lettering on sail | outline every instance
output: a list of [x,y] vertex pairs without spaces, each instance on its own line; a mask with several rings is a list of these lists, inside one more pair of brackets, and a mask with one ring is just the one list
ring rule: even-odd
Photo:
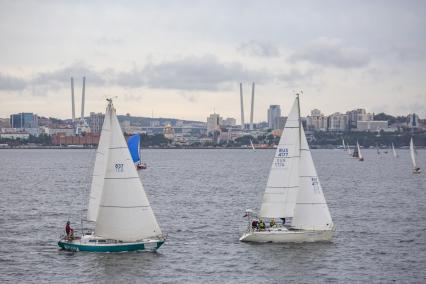
[[319,182],[317,177],[313,177],[311,178],[313,189],[314,189],[314,193],[320,193]]
[[116,172],[123,172],[124,170],[124,164],[115,164],[115,168]]
[[284,158],[288,157],[288,148],[278,148],[278,152],[275,159],[274,164],[275,167],[277,168],[281,168],[285,167],[286,163],[286,159]]

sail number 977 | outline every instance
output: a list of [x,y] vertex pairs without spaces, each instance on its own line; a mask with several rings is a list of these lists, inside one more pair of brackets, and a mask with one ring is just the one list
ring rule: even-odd
[[118,172],[123,172],[124,170],[124,165],[122,164],[115,164],[115,171]]

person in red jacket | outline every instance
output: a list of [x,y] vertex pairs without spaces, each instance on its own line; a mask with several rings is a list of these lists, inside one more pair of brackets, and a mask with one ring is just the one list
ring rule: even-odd
[[73,238],[73,234],[74,230],[72,229],[70,225],[70,221],[67,221],[65,229],[67,235],[67,239],[72,240]]

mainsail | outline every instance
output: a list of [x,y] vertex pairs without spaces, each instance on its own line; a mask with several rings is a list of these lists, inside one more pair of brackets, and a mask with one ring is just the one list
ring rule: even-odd
[[360,160],[363,159],[363,158],[360,148],[358,141],[357,140],[357,145],[358,157]]
[[264,194],[260,212],[260,217],[275,218],[285,218],[294,216],[294,210],[299,183],[299,177],[298,173],[299,169],[300,147],[300,117],[299,98],[296,98],[289,114],[275,154],[270,171],[269,176]]
[[398,157],[398,153],[397,155],[396,151],[394,147],[394,145],[392,142],[392,147],[393,155],[396,159]]
[[114,109],[110,101],[109,106],[110,111],[106,113],[105,120],[109,120],[110,128],[108,135],[107,159],[104,176],[103,190],[101,196],[96,220],[95,235],[105,238],[124,241],[135,241],[163,234],[162,233],[154,215],[131,157]]
[[413,168],[414,169],[418,168],[417,167],[415,156],[414,144],[413,139],[414,138],[411,138],[410,143],[410,154],[412,162]]
[[299,176],[299,190],[298,190],[294,216],[292,222],[292,226],[297,229],[314,230],[324,230],[332,228],[332,220],[322,189],[315,167],[303,128],[301,126],[301,146],[300,153]]
[[87,218],[90,221],[96,222],[99,205],[103,187],[107,160],[108,158],[108,152],[110,136],[110,125],[111,107],[112,106],[108,105],[106,111],[99,142],[96,154],[90,193],[89,200]]

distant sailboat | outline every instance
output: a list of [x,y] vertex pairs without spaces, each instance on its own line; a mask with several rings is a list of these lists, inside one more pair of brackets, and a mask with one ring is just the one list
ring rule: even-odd
[[134,134],[127,140],[129,150],[132,158],[135,165],[138,170],[147,168],[146,164],[141,162],[140,145],[140,134]]
[[357,140],[357,145],[358,157],[359,161],[364,161],[364,159],[362,155],[360,147],[358,142]]
[[413,168],[412,170],[413,174],[417,174],[421,173],[421,171],[420,167],[418,167],[416,163],[416,160],[415,155],[416,157],[414,142],[413,143],[413,138],[411,138],[410,143],[410,154],[412,162],[412,166]]
[[396,151],[394,147],[394,145],[392,142],[392,146],[393,156],[396,158],[398,158],[398,153],[397,155]]
[[256,150],[253,143],[251,139],[250,138],[250,142],[252,150],[255,151]]
[[91,190],[88,208],[87,219],[95,223],[95,227],[93,232],[79,236],[65,236],[57,243],[62,249],[74,251],[107,252],[116,252],[140,250],[156,250],[164,243],[165,239],[154,215],[140,179],[134,165],[116,115],[111,99],[109,99],[95,161]]
[[378,145],[376,145],[376,148],[377,154],[380,154],[380,149]]
[[[246,214],[249,222],[247,230],[240,239],[240,241],[251,242],[306,242],[327,241],[331,240],[335,228],[322,190],[300,118],[299,96],[297,96],[289,115],[272,163],[266,188],[264,194],[258,221],[252,210],[247,210]],[[264,219],[269,219],[269,228],[265,227]],[[284,221],[276,224],[274,219]]]
[[348,150],[346,148],[346,147],[344,139],[342,139],[342,146],[344,151]]

